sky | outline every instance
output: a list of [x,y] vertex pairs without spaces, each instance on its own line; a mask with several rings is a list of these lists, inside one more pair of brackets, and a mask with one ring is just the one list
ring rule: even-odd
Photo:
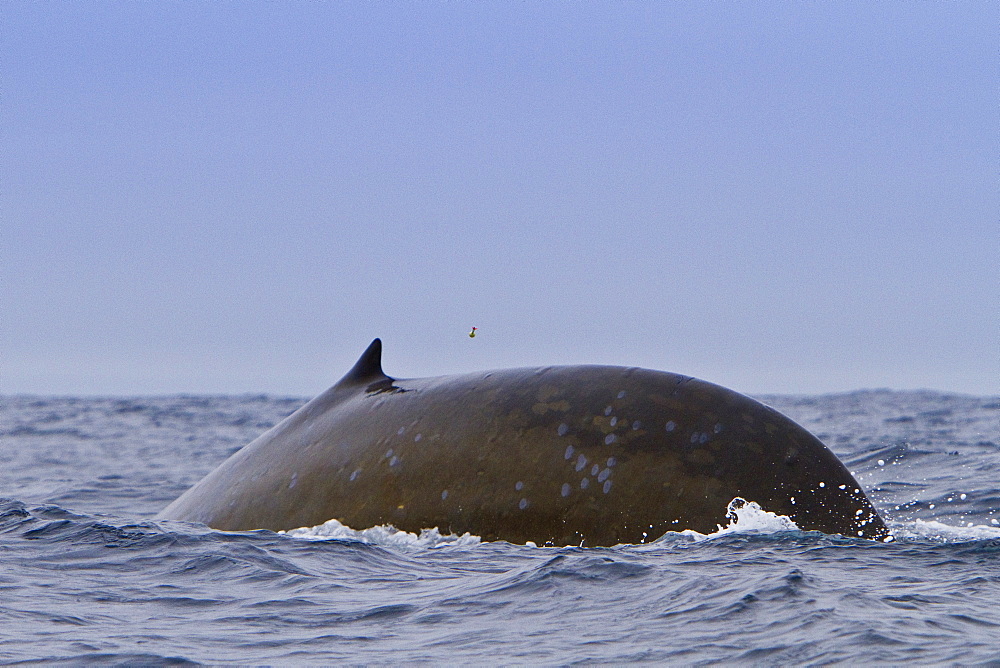
[[985,395],[1000,394],[1000,7],[996,2],[266,2],[7,2],[0,4],[0,394],[123,395],[245,392],[311,396],[337,382],[375,336],[384,342],[383,367],[391,377],[425,377],[497,368],[573,364],[637,366],[692,375],[746,393],[825,393],[867,388],[930,389]]

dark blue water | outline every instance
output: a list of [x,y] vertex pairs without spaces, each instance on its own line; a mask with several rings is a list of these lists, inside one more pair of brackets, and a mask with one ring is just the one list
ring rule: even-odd
[[788,530],[782,520],[748,508],[734,525],[711,535],[669,534],[652,545],[609,548],[537,548],[426,533],[419,537],[382,528],[358,532],[332,524],[287,535],[268,532],[222,533],[194,525],[149,521],[156,512],[245,443],[295,409],[302,400],[250,396],[107,399],[0,397],[0,543],[0,660],[111,664],[216,663],[505,663],[646,662],[782,664],[849,663],[1000,664],[1000,398],[878,391],[827,396],[762,398],[824,439],[861,480],[897,535],[893,543],[880,543]]

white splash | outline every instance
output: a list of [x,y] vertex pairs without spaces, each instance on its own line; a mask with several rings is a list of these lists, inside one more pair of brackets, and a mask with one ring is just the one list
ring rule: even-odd
[[397,548],[410,548],[429,549],[456,546],[467,546],[481,544],[481,538],[468,533],[462,535],[448,534],[442,535],[437,528],[422,529],[419,535],[399,530],[390,525],[383,525],[361,530],[355,530],[332,518],[323,524],[312,527],[305,527],[277,532],[291,537],[309,540],[344,540]]
[[[417,534],[399,530],[390,525],[382,525],[362,530],[351,529],[334,518],[320,525],[277,532],[295,538],[309,540],[341,540],[359,542],[400,549],[431,549],[447,547],[480,545],[482,541],[480,537],[467,533],[460,536],[455,534],[441,534],[437,528],[423,529]],[[728,527],[719,526],[717,531],[707,535],[690,529],[678,532],[668,532],[659,540],[647,542],[646,546],[651,546],[663,540],[680,535],[695,541],[706,540],[732,534],[765,534],[798,530],[798,526],[788,517],[763,510],[759,504],[736,497],[727,506]],[[525,547],[537,547],[534,543],[528,542]],[[631,545],[621,545],[617,547],[638,547]]]
[[709,534],[705,534],[689,529],[678,532],[669,532],[655,543],[665,539],[669,541],[670,536],[682,535],[696,541],[708,540],[734,534],[769,534],[788,531],[795,531],[800,529],[790,517],[763,510],[759,504],[755,502],[736,497],[727,505],[727,518],[729,522],[728,526],[724,527],[717,525],[717,531]]
[[727,505],[727,518],[729,522],[728,526],[724,528],[718,524],[716,532],[706,537],[714,537],[736,533],[765,534],[799,530],[799,528],[790,517],[763,510],[760,505],[755,502],[736,497]]
[[1000,526],[977,525],[965,526],[951,526],[935,520],[924,520],[916,519],[911,522],[899,523],[893,527],[893,533],[900,539],[927,539],[951,543],[1000,538]]

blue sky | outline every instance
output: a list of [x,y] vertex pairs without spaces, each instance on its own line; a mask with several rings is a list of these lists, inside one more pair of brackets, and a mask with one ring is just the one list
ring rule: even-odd
[[392,376],[417,377],[502,367],[592,363],[638,366],[686,373],[745,392],[826,392],[883,386],[1000,394],[1000,125],[997,3],[639,3],[635,2],[145,3],[8,1],[0,5],[0,393],[109,394],[252,392],[313,395],[339,379],[376,335],[385,342],[384,367]]

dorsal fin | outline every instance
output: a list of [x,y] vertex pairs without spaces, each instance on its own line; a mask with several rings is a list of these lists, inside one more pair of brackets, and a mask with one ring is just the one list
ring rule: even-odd
[[367,384],[390,378],[384,374],[381,365],[382,344],[380,338],[375,338],[361,356],[357,362],[336,385],[344,385]]

